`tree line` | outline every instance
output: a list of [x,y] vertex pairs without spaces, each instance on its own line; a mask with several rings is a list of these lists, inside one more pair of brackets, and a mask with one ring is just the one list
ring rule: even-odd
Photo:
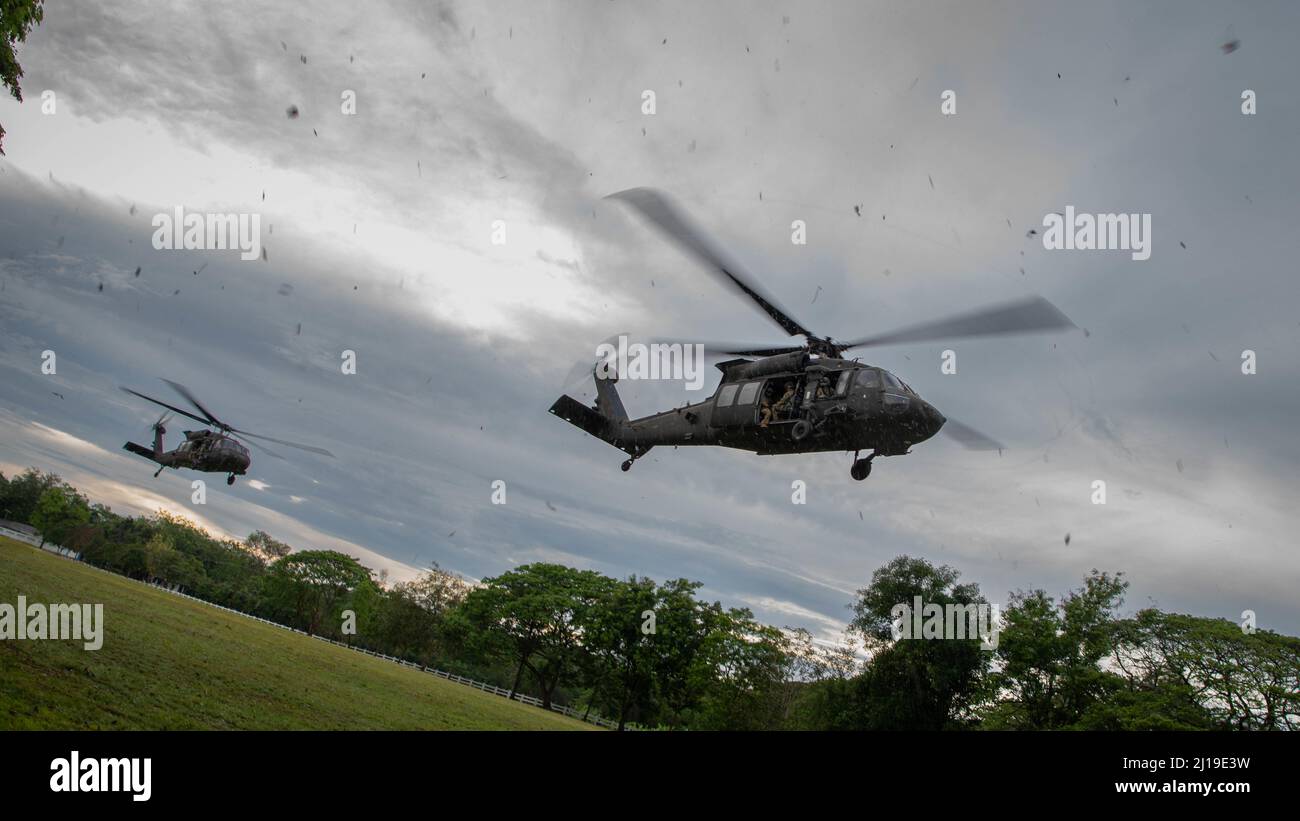
[[1059,599],[1042,590],[1016,591],[1003,611],[995,649],[982,646],[979,638],[918,640],[897,639],[898,604],[988,605],[977,584],[961,582],[958,570],[903,555],[878,569],[849,605],[852,617],[843,636],[819,641],[807,629],[762,625],[750,611],[699,598],[700,581],[620,578],[550,563],[525,564],[474,584],[435,565],[410,581],[392,582],[336,550],[296,550],[259,530],[242,541],[217,539],[187,520],[161,511],[146,517],[122,516],[91,502],[55,475],[30,469],[10,479],[0,474],[0,517],[30,524],[46,539],[79,552],[83,561],[130,577],[180,587],[191,595],[329,638],[481,680],[628,724],[674,729],[1183,729],[1300,730],[1300,639],[1267,630],[1249,630],[1231,621],[1143,609],[1127,617],[1120,612],[1128,584],[1123,575],[1094,571]]

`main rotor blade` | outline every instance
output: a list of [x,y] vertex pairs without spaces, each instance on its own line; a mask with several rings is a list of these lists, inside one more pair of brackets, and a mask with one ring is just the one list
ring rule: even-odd
[[889,333],[845,342],[835,342],[840,349],[952,338],[1004,335],[1078,327],[1050,302],[1039,296],[1000,305],[987,307],[971,312],[916,325]]
[[274,458],[283,460],[284,458],[270,449],[251,441],[247,441],[246,444],[253,448]]
[[292,447],[303,450],[334,458],[332,453],[324,449],[262,435],[254,434],[234,428],[230,428],[232,432],[239,434],[244,437],[250,437],[272,442],[282,445]]
[[637,210],[665,234],[702,262],[725,283],[749,297],[780,327],[790,335],[810,335],[809,331],[775,302],[738,263],[731,259],[705,236],[704,232],[692,223],[689,217],[661,192],[648,188],[634,188],[608,195],[606,199],[616,199],[625,202]]
[[204,419],[197,416],[192,413],[125,387],[120,387],[121,390],[166,408],[196,421],[205,425],[211,424],[209,420]]
[[203,414],[207,417],[208,422],[219,427],[225,427],[193,394],[188,388],[176,382],[164,378],[163,380],[165,382],[189,401]]
[[706,353],[715,353],[719,355],[726,355],[746,357],[764,357],[781,355],[805,350],[805,346],[793,346],[791,347],[761,348],[742,350],[735,350],[725,351],[706,348]]
[[995,440],[972,428],[947,416],[941,430],[948,434],[962,445],[973,450],[1003,450],[1004,446]]
[[703,344],[705,356],[743,356],[764,357],[796,352],[807,349],[805,345],[771,345],[717,342],[696,342],[679,339],[657,338],[652,342],[662,344],[680,344],[684,345]]

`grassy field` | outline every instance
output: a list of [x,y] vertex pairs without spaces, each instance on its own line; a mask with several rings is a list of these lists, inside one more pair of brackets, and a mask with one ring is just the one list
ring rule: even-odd
[[87,652],[80,641],[0,640],[0,729],[596,729],[591,725],[491,695],[417,671],[196,603],[0,537],[0,601],[15,606],[20,593],[30,602],[104,603],[103,647]]

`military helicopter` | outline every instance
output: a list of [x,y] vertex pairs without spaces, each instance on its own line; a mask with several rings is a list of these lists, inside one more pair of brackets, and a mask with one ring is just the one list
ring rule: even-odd
[[[186,468],[203,472],[227,473],[227,485],[233,485],[236,476],[245,474],[251,463],[251,456],[248,448],[231,434],[238,434],[242,437],[260,439],[332,457],[328,450],[247,432],[233,427],[219,420],[183,385],[164,378],[164,381],[185,398],[203,416],[199,416],[126,387],[120,388],[125,392],[161,406],[167,409],[152,426],[154,437],[152,449],[134,442],[126,442],[123,448],[159,464],[155,478],[166,468]],[[173,412],[214,428],[183,432],[185,439],[175,450],[165,451],[163,441],[166,431],[165,424]],[[266,448],[249,441],[252,446],[275,458],[284,458]]]
[[1077,326],[1043,297],[1030,297],[880,334],[841,342],[812,332],[783,309],[756,281],[708,239],[670,199],[654,189],[634,188],[608,196],[629,205],[701,263],[725,285],[752,300],[786,334],[804,337],[803,344],[743,345],[705,345],[706,354],[737,357],[716,363],[723,376],[714,394],[707,400],[637,419],[629,419],[615,386],[619,376],[607,356],[592,367],[597,397],[592,408],[564,394],[551,406],[550,412],[627,453],[623,471],[656,446],[724,446],[766,455],[838,451],[853,452],[851,478],[862,481],[870,474],[874,457],[906,455],[912,446],[944,430],[967,448],[1001,451],[1001,444],[968,426],[946,417],[890,371],[842,356],[851,349],[891,344],[1069,329]]

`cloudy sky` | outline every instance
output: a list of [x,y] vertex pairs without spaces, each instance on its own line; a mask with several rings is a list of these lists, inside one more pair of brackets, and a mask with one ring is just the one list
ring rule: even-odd
[[[336,547],[400,579],[433,562],[478,579],[533,560],[703,582],[706,596],[833,638],[872,571],[901,552],[953,565],[997,603],[1017,588],[1070,589],[1093,567],[1129,574],[1129,603],[1233,618],[1252,608],[1262,626],[1300,633],[1295,526],[1299,329],[1295,209],[1299,6],[1285,3],[601,3],[56,3],[20,52],[26,102],[0,101],[7,157],[0,161],[0,470],[51,469],[122,513],[169,508],[235,537],[261,527],[299,547]],[[782,343],[781,332],[604,195],[643,184],[669,191],[814,331],[849,338],[1030,294],[1046,295],[1081,327],[1070,334],[873,348],[868,360],[896,371],[942,411],[1007,443],[1003,454],[965,451],[943,436],[878,463],[867,482],[851,481],[848,454],[766,457],[718,449],[657,449],[625,475],[621,453],[548,415],[571,371],[600,341],[617,332]],[[165,398],[161,376],[183,382],[235,426],[328,447],[337,459],[287,450],[283,461],[255,453],[250,475],[229,489],[213,475],[205,507],[190,505],[190,472],[160,475],[120,445],[147,440],[155,409],[116,390],[122,384]],[[1069,204],[1081,211],[1151,213],[1154,253],[1143,263],[1120,251],[1049,251],[1026,232]],[[201,213],[260,213],[266,260],[242,262],[237,251],[155,251],[151,218],[180,206]],[[632,416],[699,399],[676,384],[622,383]],[[807,222],[808,245],[790,244],[791,221]],[[958,374],[939,373],[944,348],[957,351]],[[790,503],[794,479],[808,483],[807,505]],[[1258,374],[1241,374],[1244,349],[1258,354]],[[43,350],[57,353],[57,375],[40,373]],[[1241,114],[1242,90],[1255,91],[1258,114]],[[493,481],[506,481],[507,504],[490,504]],[[342,351],[356,351],[357,374],[341,373]],[[955,91],[957,114],[940,114],[943,91]],[[1092,504],[1093,481],[1106,481],[1107,504]],[[643,91],[655,92],[656,113],[642,114]],[[356,114],[340,111],[344,92],[355,92]],[[505,223],[505,245],[491,243],[496,220]]]

